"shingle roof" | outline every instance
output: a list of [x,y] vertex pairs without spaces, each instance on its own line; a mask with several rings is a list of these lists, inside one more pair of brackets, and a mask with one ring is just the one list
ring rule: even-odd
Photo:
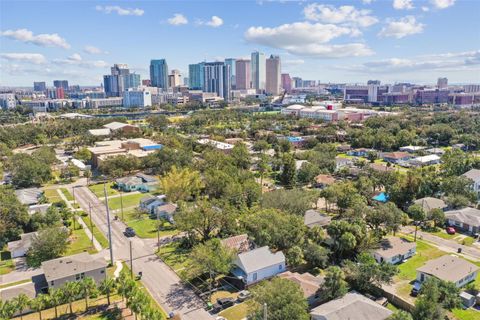
[[[314,308],[311,312],[313,319],[338,320],[386,320],[393,312],[360,294],[355,292],[349,292],[344,297],[333,300]],[[320,317],[318,319],[314,316]]]
[[89,254],[85,252],[83,253],[42,262],[42,267],[47,281],[51,282],[50,281],[67,277],[81,273],[107,267],[107,262],[102,258],[95,258]]
[[293,273],[289,271],[287,271],[279,275],[279,277],[287,279],[299,284],[304,294],[304,297],[307,298],[315,295],[320,287],[324,282],[324,277],[316,277],[309,273],[305,273],[301,274],[297,273]]
[[327,216],[329,215],[322,214],[315,210],[310,209],[305,212],[304,219],[304,224],[309,227],[313,227],[315,225],[324,226],[328,225],[331,221],[331,217]]
[[29,233],[21,234],[21,239],[16,241],[12,241],[7,244],[9,251],[12,252],[20,249],[24,249],[27,250],[31,245],[33,239],[37,234],[37,232],[33,232]]
[[272,253],[267,245],[253,250],[238,254],[236,261],[237,266],[241,268],[246,274],[256,271],[278,264],[285,263],[285,258],[284,254],[280,251]]
[[405,239],[397,237],[388,237],[380,241],[380,248],[374,251],[374,252],[387,259],[399,255],[401,255],[416,247],[416,244]]
[[445,211],[445,218],[455,220],[472,226],[480,226],[480,210],[470,207],[466,207],[466,208],[455,210]]
[[16,196],[21,203],[27,205],[35,204],[39,202],[38,201],[40,197],[43,192],[41,189],[37,188],[25,188],[27,189],[23,189],[15,190],[15,192]]
[[316,183],[321,184],[330,185],[334,183],[335,183],[335,179],[333,176],[324,174],[319,174],[321,175],[317,175],[315,178]]
[[242,235],[238,235],[234,236],[221,240],[222,244],[226,247],[231,249],[236,250],[237,253],[242,253],[248,251],[250,248],[250,242],[247,234],[240,234]]
[[427,212],[428,212],[434,209],[442,209],[446,207],[446,203],[442,200],[437,198],[430,197],[426,197],[414,201],[414,203],[420,206]]
[[480,170],[478,169],[472,169],[462,175],[474,181],[480,181]]
[[126,126],[132,126],[130,125],[125,123],[117,122],[113,122],[103,125],[104,128],[107,128],[111,130],[117,130],[122,128]]
[[436,277],[442,280],[456,282],[464,278],[470,274],[480,269],[480,268],[466,260],[460,258],[456,256],[450,255],[445,255],[436,259],[428,261],[421,267],[416,270]]
[[411,157],[411,154],[410,154],[406,152],[390,152],[392,153],[387,153],[383,154],[384,159],[385,158],[400,159]]

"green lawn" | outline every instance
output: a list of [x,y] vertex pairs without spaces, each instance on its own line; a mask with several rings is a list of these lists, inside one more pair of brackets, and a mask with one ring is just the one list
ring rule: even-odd
[[[89,239],[83,229],[77,229],[72,232],[70,239],[71,241],[64,256],[72,255],[80,253],[85,252],[85,251],[91,254],[96,253],[96,249],[92,246],[91,239]],[[78,221],[76,225],[78,228]]]
[[236,305],[225,310],[219,313],[219,316],[222,316],[228,320],[241,320],[245,318],[246,318],[248,310],[247,304],[245,302]]
[[[89,188],[97,197],[104,197],[104,194],[103,183],[98,183],[100,184],[90,185]],[[110,182],[106,184],[107,195],[114,195],[119,193],[117,190],[113,188],[113,182]]]
[[44,192],[44,194],[46,198],[49,203],[53,203],[57,202],[62,201],[62,199],[59,194],[58,195],[57,189],[45,189]]
[[2,251],[1,253],[0,251],[0,275],[3,275],[8,273],[12,271],[15,267],[13,260],[11,258],[10,252],[6,251]]
[[448,240],[453,240],[463,245],[470,246],[476,241],[473,237],[467,236],[463,237],[463,235],[459,234],[455,234],[451,235],[445,232],[445,230],[440,230],[435,232],[431,232],[431,234]]
[[167,245],[162,246],[157,254],[162,260],[174,270],[178,273],[178,272],[185,268],[188,262],[188,256],[190,252],[189,250],[186,250],[179,247],[179,242],[172,242]]
[[123,209],[140,206],[139,205],[139,203],[140,199],[148,195],[150,193],[140,193],[132,194],[124,193],[123,192],[122,197],[109,198],[108,201],[110,209],[114,210],[121,209],[121,201],[123,201]]
[[440,250],[430,245],[423,241],[417,239],[416,255],[409,259],[405,263],[398,265],[399,273],[397,277],[402,280],[414,280],[416,277],[416,269],[422,266],[429,260],[437,258],[446,254],[446,252]]
[[[136,234],[141,238],[157,238],[157,219],[151,219],[147,213],[143,215],[142,219],[139,219],[133,216],[135,209],[128,209],[124,211],[124,222],[135,230]],[[178,233],[174,226],[167,222],[166,221],[160,231],[160,237],[174,235]],[[121,213],[119,212],[117,214],[121,219]]]
[[65,188],[61,188],[60,190],[64,195],[67,199],[69,201],[73,201],[74,199],[71,193]]
[[93,232],[94,236],[103,248],[108,248],[109,246],[107,238],[105,236],[101,230],[92,222],[91,221],[88,215],[84,215],[86,216],[82,216],[82,219],[87,225],[90,230],[91,230],[93,226]]
[[465,310],[461,309],[456,309],[452,310],[452,312],[458,320],[479,320],[480,318],[480,311],[475,310],[471,308]]

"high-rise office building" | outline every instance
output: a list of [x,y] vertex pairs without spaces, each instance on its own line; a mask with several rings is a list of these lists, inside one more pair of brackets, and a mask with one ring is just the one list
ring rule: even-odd
[[235,65],[236,70],[235,81],[235,89],[239,90],[243,90],[250,89],[251,87],[251,71],[250,60],[238,59],[240,60],[236,60]]
[[33,89],[34,87],[34,91],[39,92],[45,92],[46,90],[46,83],[44,82],[34,82]]
[[282,87],[286,92],[290,92],[292,88],[292,80],[289,74],[287,73],[283,74],[281,74],[281,81]]
[[228,58],[226,59],[225,60],[225,65],[228,65],[230,69],[230,74],[231,74],[230,78],[232,90],[236,88],[236,78],[235,80],[236,74],[236,59],[232,58]]
[[184,77],[183,80],[183,86],[187,86],[188,88],[189,84],[189,77]]
[[173,70],[172,70],[170,75],[169,76],[169,86],[170,88],[174,88],[180,86],[181,84],[181,75],[179,70],[175,69]]
[[278,95],[280,92],[281,82],[281,64],[280,57],[271,55],[266,61],[266,92],[273,95]]
[[67,91],[68,89],[68,81],[66,80],[54,80],[53,83],[54,87],[57,88],[63,88],[64,91]]
[[131,88],[135,88],[139,87],[141,83],[140,76],[139,74],[134,73],[130,73],[124,77],[124,89],[126,90]]
[[252,52],[251,57],[251,70],[252,88],[260,92],[265,90],[266,86],[266,63],[265,54],[257,51],[256,52]]
[[302,88],[303,86],[303,82],[302,78],[298,77],[293,77],[292,79],[294,88]]
[[203,63],[191,64],[189,66],[189,88],[193,90],[202,90],[204,86],[204,63],[202,62]]
[[137,88],[140,84],[140,75],[138,74],[132,73],[131,74],[127,64],[115,64],[111,69],[111,75],[104,75],[104,90],[107,97],[121,97],[123,92],[124,91],[130,88]]
[[444,89],[448,87],[448,79],[445,77],[441,78],[438,78],[437,83],[437,87],[440,89]]
[[218,96],[224,98],[227,102],[230,98],[231,85],[230,78],[230,67],[222,62],[208,62],[204,64],[204,86],[203,91],[208,92],[215,92]]
[[150,65],[150,78],[152,86],[164,89],[168,89],[168,67],[167,63],[165,59],[159,59],[155,60],[151,60]]

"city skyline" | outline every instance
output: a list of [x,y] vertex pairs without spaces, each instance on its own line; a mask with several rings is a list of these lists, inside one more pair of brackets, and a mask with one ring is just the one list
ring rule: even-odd
[[[447,77],[451,83],[480,83],[480,21],[474,17],[480,8],[480,3],[472,1],[439,0],[417,1],[404,0],[364,1],[286,1],[231,1],[228,8],[213,1],[190,2],[136,2],[116,1],[55,2],[47,7],[43,2],[21,1],[1,1],[0,54],[0,86],[32,86],[34,81],[44,81],[51,87],[53,79],[68,79],[70,84],[99,85],[112,65],[125,63],[143,79],[149,79],[150,60],[166,59],[170,70],[177,69],[187,78],[189,73],[189,65],[204,61],[211,62],[228,58],[250,58],[251,52],[259,50],[268,58],[271,54],[280,56],[282,63],[282,73],[324,82],[361,83],[371,79],[381,79],[382,83],[407,82],[434,84],[439,77]],[[32,19],[41,14],[45,19]],[[77,17],[88,17],[88,21]]]

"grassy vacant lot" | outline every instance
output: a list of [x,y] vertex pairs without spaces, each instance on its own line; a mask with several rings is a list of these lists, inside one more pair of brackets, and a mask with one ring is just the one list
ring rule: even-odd
[[188,256],[190,251],[179,247],[179,242],[173,242],[161,247],[157,255],[178,274],[178,272],[184,269],[188,262]]
[[57,189],[45,189],[44,192],[44,194],[46,198],[49,203],[53,203],[61,201],[62,199],[59,194],[58,195]]
[[92,222],[91,221],[88,215],[84,215],[86,216],[82,216],[82,220],[87,224],[88,228],[92,231],[92,227],[94,236],[103,248],[108,248],[109,246],[107,238],[105,236],[101,230]]
[[[104,197],[104,194],[103,183],[98,183],[100,184],[90,185],[89,188],[97,197]],[[119,193],[117,190],[113,188],[113,182],[110,182],[106,184],[107,195],[114,195]]]
[[241,320],[246,318],[248,310],[247,304],[245,302],[238,304],[227,309],[226,309],[218,314],[221,316],[227,319],[228,320]]
[[464,309],[456,309],[452,310],[452,312],[458,320],[476,320],[480,319],[480,311],[475,310],[470,308],[471,309],[462,310]]
[[[72,255],[80,253],[85,252],[85,251],[91,254],[96,253],[96,249],[92,246],[91,239],[88,238],[84,230],[82,229],[77,229],[72,232],[70,239],[71,241],[65,254],[65,256]],[[75,224],[78,225],[78,223]]]
[[6,251],[2,251],[1,253],[0,251],[0,275],[3,275],[8,273],[12,271],[15,267],[13,260],[11,258],[10,252]]
[[71,193],[65,188],[61,188],[60,190],[64,195],[67,199],[69,201],[73,201],[74,199]]
[[[124,222],[135,230],[136,234],[141,238],[153,238],[157,237],[157,219],[151,219],[148,214],[144,214],[141,219],[136,218],[133,213],[135,209],[129,209],[124,211]],[[160,237],[174,235],[179,232],[171,225],[169,223],[165,223],[160,231]],[[121,212],[116,214],[121,218]]]
[[108,201],[110,209],[114,210],[121,209],[121,199],[123,202],[123,209],[140,206],[139,205],[139,203],[140,199],[148,195],[150,193],[134,193],[136,194],[123,193],[121,198],[120,196],[113,198],[109,198]]

